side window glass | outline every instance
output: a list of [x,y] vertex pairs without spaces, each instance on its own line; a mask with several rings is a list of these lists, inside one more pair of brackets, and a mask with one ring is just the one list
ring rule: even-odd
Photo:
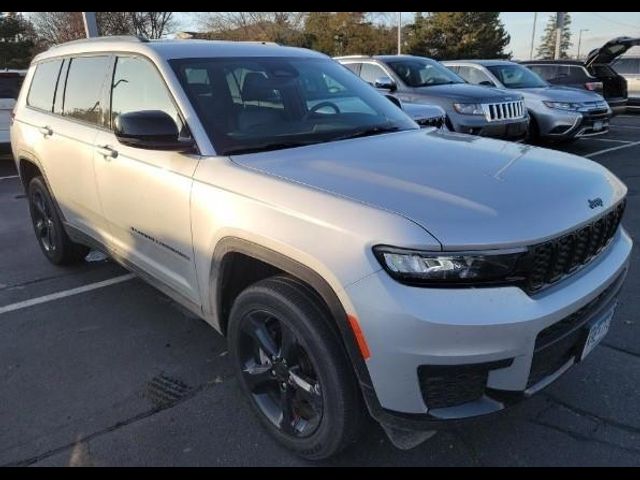
[[357,75],[359,74],[361,64],[357,63],[349,63],[347,64],[343,64],[345,67]]
[[[161,110],[173,118],[182,133],[184,124],[165,84],[156,68],[148,60],[138,57],[118,57],[116,62],[111,91],[111,126],[118,115],[129,112],[151,110]],[[193,82],[206,88],[208,80],[207,71],[195,70],[190,73]]]
[[362,79],[369,83],[373,85],[376,79],[383,77],[388,76],[381,67],[377,65],[368,63],[363,63],[361,69],[360,75]]
[[45,62],[38,64],[32,80],[27,100],[27,104],[33,107],[51,112],[53,108],[53,103],[56,84],[59,74],[60,68],[62,64],[62,60],[54,60]]
[[104,104],[102,106],[102,90],[109,64],[109,56],[99,56],[95,57],[79,57],[71,59],[66,82],[63,105],[63,115],[89,123],[96,124],[103,123]]
[[489,82],[493,83],[489,77],[481,70],[477,68],[471,68],[470,71],[470,83],[476,84],[480,84],[483,82]]

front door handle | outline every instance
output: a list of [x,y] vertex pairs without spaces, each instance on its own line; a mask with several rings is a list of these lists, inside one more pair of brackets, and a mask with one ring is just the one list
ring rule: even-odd
[[114,149],[111,147],[107,145],[103,146],[96,147],[99,154],[103,156],[106,160],[110,160],[117,157],[118,156],[118,152]]
[[53,130],[49,127],[48,126],[44,126],[39,128],[39,132],[45,137],[50,136],[53,134]]

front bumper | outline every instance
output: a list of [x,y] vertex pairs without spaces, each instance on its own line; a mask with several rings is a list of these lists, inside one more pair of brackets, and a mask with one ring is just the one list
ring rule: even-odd
[[[380,422],[402,428],[433,428],[433,422],[453,421],[495,412],[534,393],[554,380],[572,364],[569,359],[557,368],[547,369],[541,378],[536,364],[536,339],[539,333],[587,306],[597,303],[586,322],[614,301],[627,270],[632,241],[622,227],[604,252],[582,270],[540,293],[530,296],[517,287],[471,288],[430,288],[410,287],[396,282],[382,270],[347,287],[346,291],[352,302],[371,353],[367,366],[373,389],[363,389],[370,411]],[[424,367],[445,367],[488,365],[482,395],[477,399],[455,406],[431,408],[427,401],[419,372]],[[538,374],[533,384],[534,368]]]
[[526,136],[530,118],[526,117],[521,119],[489,122],[483,117],[467,115],[456,115],[455,119],[451,119],[455,132],[510,140],[515,140],[522,139]]
[[591,112],[584,112],[565,111],[554,109],[545,108],[545,112],[537,112],[536,116],[536,120],[538,124],[540,136],[552,140],[562,140],[606,134],[609,129],[609,122],[613,114],[610,108],[605,111],[600,110]]

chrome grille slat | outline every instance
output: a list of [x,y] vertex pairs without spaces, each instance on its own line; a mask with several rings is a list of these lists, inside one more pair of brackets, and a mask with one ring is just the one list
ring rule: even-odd
[[523,101],[517,101],[511,102],[490,103],[482,105],[486,118],[488,122],[523,118],[525,115],[525,111]]

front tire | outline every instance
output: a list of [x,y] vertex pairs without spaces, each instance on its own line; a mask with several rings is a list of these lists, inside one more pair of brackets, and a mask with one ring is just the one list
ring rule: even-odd
[[230,356],[242,389],[248,397],[255,412],[266,429],[282,444],[302,457],[315,460],[326,458],[339,452],[357,439],[363,424],[364,408],[354,373],[337,333],[330,323],[332,319],[315,294],[307,287],[289,276],[281,275],[262,280],[244,290],[234,302],[230,315],[228,334]]
[[75,243],[68,237],[56,208],[55,203],[44,181],[43,177],[37,176],[30,181],[28,187],[28,196],[30,212],[34,229],[40,248],[47,259],[55,265],[68,265],[80,262],[88,253],[90,249],[86,246]]

